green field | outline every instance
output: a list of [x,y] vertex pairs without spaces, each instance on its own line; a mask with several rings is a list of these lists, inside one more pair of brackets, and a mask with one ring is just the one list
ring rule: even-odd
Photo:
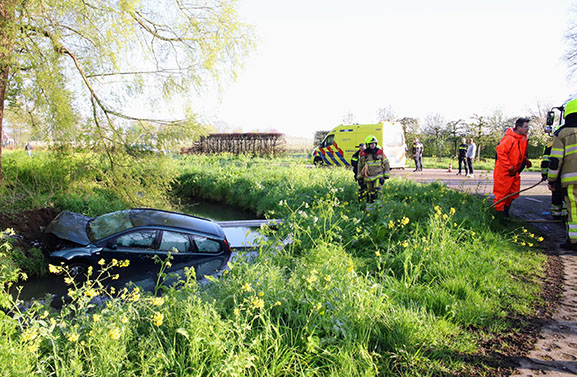
[[[19,155],[6,157],[6,182],[2,190],[3,207],[15,211],[49,205],[94,215],[139,204],[168,208],[174,199],[209,198],[286,221],[276,231],[270,230],[255,260],[237,260],[227,272],[203,286],[190,277],[179,290],[166,289],[160,298],[141,292],[112,292],[93,280],[82,286],[71,286],[72,302],[57,312],[38,302],[27,312],[19,312],[5,294],[1,303],[11,314],[0,313],[0,375],[5,376],[53,375],[58,376],[372,376],[485,375],[500,362],[487,356],[482,347],[487,339],[521,330],[516,319],[531,315],[539,301],[545,257],[534,249],[541,239],[523,228],[504,228],[495,222],[485,200],[448,189],[440,184],[425,185],[397,178],[386,183],[381,202],[368,211],[357,201],[355,183],[346,169],[312,169],[301,166],[286,166],[274,160],[222,157],[183,157],[127,164],[122,174],[152,174],[153,166],[163,167],[150,181],[134,180],[119,190],[99,162],[99,156],[79,154],[65,158],[48,154],[29,159]],[[10,240],[0,241],[1,278],[6,282],[16,278]],[[91,299],[98,294],[110,298],[98,306]],[[278,242],[288,238],[293,242],[278,250]]]

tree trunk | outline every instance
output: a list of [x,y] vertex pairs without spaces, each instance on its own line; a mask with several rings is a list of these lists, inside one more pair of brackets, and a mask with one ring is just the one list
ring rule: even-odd
[[2,183],[2,154],[3,130],[2,124],[4,116],[4,105],[10,70],[13,46],[14,42],[14,24],[15,8],[16,2],[13,0],[2,0],[0,3],[0,183]]

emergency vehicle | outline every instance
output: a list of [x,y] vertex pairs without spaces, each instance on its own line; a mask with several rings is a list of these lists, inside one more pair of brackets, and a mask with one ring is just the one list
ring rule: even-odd
[[342,125],[338,126],[331,130],[319,146],[314,149],[312,153],[312,160],[315,165],[346,166],[350,166],[351,157],[358,149],[359,144],[364,142],[365,138],[370,135],[377,137],[380,146],[383,150],[389,161],[391,168],[404,168],[406,161],[406,147],[404,134],[402,124],[398,122],[382,122],[377,124],[364,124]]

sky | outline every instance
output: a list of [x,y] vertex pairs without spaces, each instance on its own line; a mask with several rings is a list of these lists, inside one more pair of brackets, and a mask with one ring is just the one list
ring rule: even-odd
[[572,12],[577,0],[486,0],[482,1],[426,0],[240,0],[238,8],[241,19],[254,26],[257,37],[257,48],[248,58],[236,81],[228,84],[219,94],[206,95],[196,100],[196,105],[208,119],[225,122],[231,127],[246,131],[276,129],[291,136],[312,137],[317,130],[329,130],[342,123],[345,115],[352,113],[357,124],[377,122],[377,109],[389,106],[398,117],[410,116],[423,120],[428,114],[439,113],[448,121],[460,119],[469,120],[473,114],[487,114],[497,109],[512,117],[527,115],[537,102],[559,105],[575,90],[577,80],[569,80],[567,66],[563,59],[566,47],[564,37],[572,19],[577,19],[577,12]]

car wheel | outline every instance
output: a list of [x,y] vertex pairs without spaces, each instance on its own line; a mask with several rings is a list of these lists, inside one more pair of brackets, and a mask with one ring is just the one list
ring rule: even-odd
[[318,157],[315,157],[314,161],[314,165],[318,167],[320,167],[324,165],[324,162],[322,158],[317,156]]
[[88,265],[85,263],[79,262],[75,262],[68,265],[68,269],[70,273],[70,275],[76,279],[82,279],[86,278],[86,276],[88,269]]

